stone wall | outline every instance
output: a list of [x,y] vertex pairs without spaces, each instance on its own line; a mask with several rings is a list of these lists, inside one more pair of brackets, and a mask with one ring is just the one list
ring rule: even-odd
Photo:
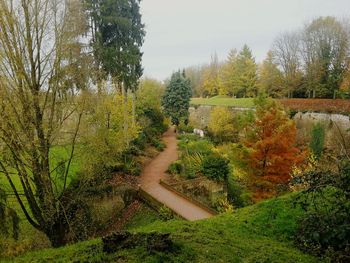
[[[339,151],[342,151],[341,146],[345,144],[350,149],[350,135],[349,137],[350,121],[349,116],[340,114],[333,114],[309,112],[299,112],[292,117],[296,123],[298,131],[298,141],[300,142],[309,143],[311,136],[311,132],[313,125],[317,123],[321,123],[325,127],[326,135],[326,146],[331,149]],[[190,107],[190,118],[191,124],[194,124],[195,128],[201,129],[205,129],[208,125],[210,121],[210,113],[212,109],[217,106],[198,106],[196,107]],[[243,108],[237,108],[231,107],[233,114],[238,111],[247,110]]]

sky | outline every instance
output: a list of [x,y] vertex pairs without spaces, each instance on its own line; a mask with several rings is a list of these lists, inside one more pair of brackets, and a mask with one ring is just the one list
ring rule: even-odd
[[350,17],[350,0],[141,0],[141,11],[146,28],[145,42],[142,49],[143,53],[144,76],[163,80],[171,75],[175,71],[189,66],[193,66],[210,62],[211,55],[216,53],[220,60],[224,60],[231,49],[235,48],[239,50],[246,43],[252,50],[257,62],[261,62],[278,34],[282,32],[296,30],[300,28],[306,23],[319,16],[335,16],[341,18]]

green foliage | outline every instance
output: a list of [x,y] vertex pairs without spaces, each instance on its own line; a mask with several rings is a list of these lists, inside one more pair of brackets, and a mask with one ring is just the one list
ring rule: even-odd
[[153,138],[151,142],[151,145],[155,147],[158,151],[162,151],[164,150],[166,146],[164,142],[159,139],[155,138]]
[[316,124],[314,124],[312,129],[311,136],[310,148],[315,156],[316,158],[320,158],[324,149],[325,137],[325,129],[322,124],[318,123]]
[[167,116],[171,117],[172,123],[178,125],[181,120],[188,120],[188,112],[190,99],[192,94],[191,89],[190,81],[184,76],[179,72],[175,72],[172,76],[168,85],[166,88],[164,95],[162,99],[162,106],[164,107],[164,111]]
[[201,171],[202,172],[204,176],[208,177],[210,179],[217,181],[226,181],[229,173],[228,160],[217,154],[212,154],[205,157],[202,164]]
[[168,169],[168,172],[173,175],[180,175],[182,172],[183,168],[181,160],[178,160],[176,161],[171,164],[170,165]]
[[204,139],[202,139],[197,136],[192,134],[184,135],[179,136],[180,140],[178,144],[179,148],[181,152],[180,159],[179,161],[173,163],[169,168],[171,173],[181,175],[186,178],[191,179],[196,177],[201,171],[203,160],[206,156],[212,153],[213,145],[212,143]]
[[249,194],[246,189],[245,190],[244,184],[239,178],[232,176],[228,176],[227,184],[227,188],[228,200],[236,207],[240,208],[251,204],[251,200]]
[[186,123],[184,122],[186,121],[180,121],[179,126],[178,124],[178,128],[177,126],[179,132],[190,133],[192,133],[194,129],[193,127]]
[[163,206],[159,209],[158,213],[159,211],[159,217],[164,221],[166,221],[171,220],[175,218],[174,215],[174,214],[168,207],[164,206]]
[[215,107],[210,114],[210,121],[208,127],[209,134],[213,141],[217,143],[221,143],[230,141],[234,141],[238,139],[238,130],[236,126],[234,113],[230,110],[226,108],[222,107]]
[[301,176],[298,180],[309,187],[295,200],[307,212],[300,218],[298,230],[295,236],[297,243],[301,248],[318,255],[326,254],[332,258],[334,262],[348,262],[350,259],[349,255],[350,243],[350,168],[349,161],[344,161],[340,168],[339,172],[312,170]]
[[91,0],[87,0],[86,5],[94,29],[92,33],[93,37],[92,46],[94,50],[94,57],[95,61],[98,66],[102,65],[105,75],[110,75],[125,85],[124,89],[135,89],[138,81],[142,74],[142,67],[141,65],[142,53],[140,49],[144,41],[145,32],[144,25],[141,20],[140,8],[138,0],[126,1],[111,1],[105,0],[97,2]]

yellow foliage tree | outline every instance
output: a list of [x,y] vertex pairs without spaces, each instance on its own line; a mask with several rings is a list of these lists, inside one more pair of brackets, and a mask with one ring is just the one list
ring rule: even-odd
[[237,132],[235,128],[235,123],[234,125],[235,119],[233,113],[228,108],[224,107],[215,107],[211,112],[210,117],[210,121],[208,127],[208,129],[211,134],[217,142],[221,143],[225,141],[234,141],[237,137]]

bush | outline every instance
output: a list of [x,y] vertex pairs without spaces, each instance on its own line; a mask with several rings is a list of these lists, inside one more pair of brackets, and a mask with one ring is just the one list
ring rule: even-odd
[[181,174],[183,169],[182,164],[180,160],[178,160],[176,161],[171,164],[170,165],[168,169],[168,172],[173,175],[179,175]]
[[313,126],[311,136],[310,148],[315,156],[316,158],[320,158],[324,149],[325,137],[325,130],[323,126],[319,123],[318,123]]
[[210,179],[217,181],[226,181],[228,176],[229,172],[228,160],[217,154],[213,154],[204,158],[201,170],[204,176],[208,177]]
[[313,171],[306,173],[300,181],[309,187],[298,196],[297,203],[301,205],[306,212],[304,216],[300,219],[297,233],[295,238],[298,245],[303,249],[318,255],[326,254],[332,257],[334,262],[349,262],[350,258],[348,252],[350,245],[350,164],[346,163],[337,174],[331,171]]
[[181,121],[177,128],[178,128],[179,132],[188,133],[193,133],[194,128],[191,126],[187,124],[186,125],[184,121]]
[[158,139],[154,138],[153,138],[151,142],[151,145],[155,147],[158,151],[163,151],[166,147],[165,143],[162,141]]
[[174,214],[168,207],[164,206],[162,206],[161,208],[160,206],[159,212],[158,210],[160,218],[164,221],[167,221],[175,218]]
[[232,176],[229,176],[227,182],[227,187],[228,199],[234,206],[238,208],[246,206],[251,204],[251,201],[249,193],[244,188],[243,183],[239,181],[239,179]]
[[189,155],[197,154],[208,155],[212,153],[213,146],[212,143],[206,140],[199,140],[195,141],[186,139],[185,140],[181,140],[179,143],[179,147],[181,151]]

